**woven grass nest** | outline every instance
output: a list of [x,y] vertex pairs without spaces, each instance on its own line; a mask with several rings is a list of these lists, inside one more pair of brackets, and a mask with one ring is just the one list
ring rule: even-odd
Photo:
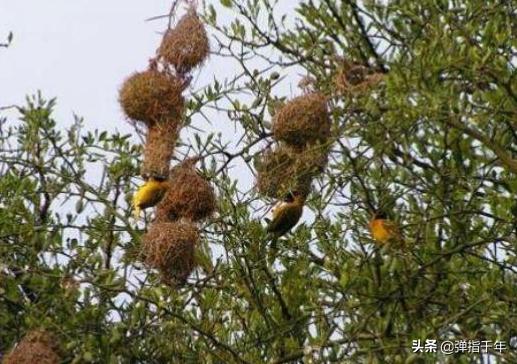
[[158,51],[159,55],[168,63],[174,66],[178,72],[183,73],[187,72],[199,65],[206,59],[209,53],[209,42],[205,28],[194,9],[190,9],[187,14],[182,17],[176,26],[172,29],[168,30],[163,39],[160,47]]
[[311,93],[294,98],[283,106],[276,114],[273,120],[272,132],[277,141],[281,141],[294,146],[303,146],[309,143],[313,143],[318,141],[322,142],[326,141],[330,134],[330,120],[325,96],[319,93]]
[[59,350],[57,346],[55,337],[46,331],[42,330],[34,330],[27,333],[26,335],[12,350],[2,361],[3,364],[58,364],[62,362],[58,354]]
[[170,164],[174,151],[178,137],[179,129],[176,120],[157,123],[150,125],[147,132],[146,143],[144,147],[144,158],[141,173],[143,177],[154,177],[167,178],[169,174]]
[[336,90],[344,94],[355,94],[367,91],[370,88],[376,85],[382,81],[384,77],[383,73],[375,72],[362,65],[352,63],[344,61],[342,65],[339,67],[334,79]]
[[181,120],[184,106],[184,100],[182,93],[185,86],[183,81],[177,77],[154,69],[150,69],[146,71],[134,73],[126,79],[121,88],[119,94],[119,101],[127,117],[133,120],[137,120],[146,123],[148,126],[162,121]]
[[281,199],[291,193],[297,193],[307,196],[310,192],[312,180],[319,174],[323,172],[328,160],[328,150],[323,145],[317,144],[309,148],[299,151],[284,145],[281,145],[274,150],[266,151],[256,163],[257,176],[256,187],[261,194],[269,198]]
[[164,282],[172,286],[184,284],[186,280],[193,270],[195,266],[195,248],[199,238],[199,231],[194,223],[183,220],[174,222],[154,222],[142,239],[142,254],[145,264],[150,267],[159,271]]
[[156,211],[156,221],[173,221],[182,218],[186,218],[193,221],[198,221],[209,217],[214,213],[216,206],[216,199],[214,191],[210,183],[198,174],[194,168],[194,164],[197,159],[190,159],[171,169],[169,176],[170,186],[166,195],[158,205]]

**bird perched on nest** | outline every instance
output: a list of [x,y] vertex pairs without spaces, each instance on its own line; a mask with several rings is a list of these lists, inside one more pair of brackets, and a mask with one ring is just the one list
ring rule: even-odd
[[374,211],[374,213],[372,218],[369,223],[369,227],[372,237],[375,241],[381,245],[388,243],[397,243],[403,246],[404,242],[401,233],[397,224],[393,221],[388,218],[387,213],[381,210]]
[[302,216],[305,200],[305,196],[299,193],[290,193],[285,199],[276,205],[272,212],[272,217],[271,221],[268,221],[267,232],[271,234],[275,239],[285,234],[294,227]]
[[147,208],[152,207],[159,203],[164,196],[169,186],[168,182],[166,179],[154,177],[150,177],[138,190],[133,197],[133,201],[134,215],[137,219],[140,215],[140,211]]

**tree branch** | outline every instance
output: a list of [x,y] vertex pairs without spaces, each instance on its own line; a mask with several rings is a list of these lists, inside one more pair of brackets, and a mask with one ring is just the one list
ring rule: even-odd
[[512,158],[501,146],[497,144],[488,137],[477,130],[468,126],[453,118],[446,118],[445,121],[447,124],[461,131],[485,145],[488,148],[499,158],[500,163],[504,166],[508,168],[508,170],[514,173],[517,173],[517,160]]

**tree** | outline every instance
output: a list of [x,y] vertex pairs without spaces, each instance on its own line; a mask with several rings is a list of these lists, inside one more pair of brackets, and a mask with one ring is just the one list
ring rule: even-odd
[[[0,352],[4,354],[29,330],[41,327],[57,335],[66,362],[219,363],[360,362],[371,363],[436,362],[459,363],[516,361],[517,293],[516,227],[517,111],[515,4],[509,1],[363,1],[299,1],[295,15],[279,13],[275,1],[221,0],[235,17],[230,25],[220,25],[214,7],[205,8],[205,16],[213,31],[212,51],[239,65],[234,80],[219,80],[190,96],[186,123],[194,135],[177,146],[177,159],[183,154],[203,155],[202,173],[217,188],[218,208],[216,216],[204,224],[200,256],[211,254],[213,266],[204,260],[181,289],[164,286],[155,271],[143,269],[137,258],[141,236],[153,215],[148,215],[143,226],[131,221],[128,202],[136,181],[142,148],[123,135],[84,131],[81,118],[66,130],[57,130],[51,113],[55,103],[36,96],[19,108],[20,120],[16,126],[1,129],[0,230],[1,281],[0,292]],[[271,242],[261,219],[273,201],[238,179],[232,167],[255,173],[257,160],[274,144],[270,123],[286,99],[278,96],[285,77],[301,70],[307,75],[303,87],[326,95],[332,120],[327,167],[313,178],[302,221],[291,233],[279,239],[275,261],[267,260]],[[457,343],[457,354],[415,353],[413,340],[485,340],[505,342],[506,349],[489,348],[490,355],[468,353]],[[406,245],[403,249],[376,245],[367,228],[372,211],[387,210],[399,226]],[[210,131],[202,116],[213,109],[235,123],[239,138]]]

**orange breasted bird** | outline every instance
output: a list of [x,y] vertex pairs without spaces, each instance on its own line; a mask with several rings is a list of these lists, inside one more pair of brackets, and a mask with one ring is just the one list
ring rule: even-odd
[[161,178],[151,177],[137,190],[133,197],[133,201],[134,215],[137,219],[140,215],[140,211],[147,208],[152,207],[159,203],[164,196],[167,190],[169,185],[167,180]]
[[369,223],[369,228],[373,239],[377,242],[381,244],[392,242],[403,243],[402,236],[399,229],[398,225],[394,221],[390,220],[385,212],[381,211],[376,211],[373,216]]
[[305,200],[305,196],[298,193],[291,193],[281,202],[276,205],[272,212],[272,220],[268,222],[267,230],[275,239],[287,233],[296,225],[302,216]]

